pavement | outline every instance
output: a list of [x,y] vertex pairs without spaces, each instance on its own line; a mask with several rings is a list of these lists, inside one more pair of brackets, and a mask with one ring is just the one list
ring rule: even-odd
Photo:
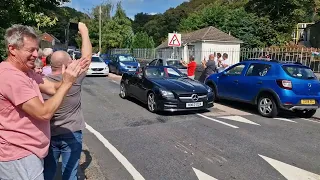
[[[307,119],[296,118],[285,113],[276,118],[264,118],[256,114],[256,109],[250,105],[239,103],[223,101],[207,111],[197,112],[169,113],[154,114],[149,112],[145,105],[131,98],[124,100],[119,97],[119,83],[120,77],[110,74],[108,78],[102,77],[88,77],[84,79],[82,102],[87,127],[84,133],[84,143],[88,149],[83,153],[88,158],[83,162],[87,164],[83,166],[86,176],[90,174],[96,175],[90,179],[127,180],[137,179],[160,180],[165,179],[176,180],[186,180],[243,179],[248,180],[281,179],[299,179],[320,180],[320,167],[319,145],[320,137],[320,122],[317,118]],[[95,171],[88,169],[91,165]]]

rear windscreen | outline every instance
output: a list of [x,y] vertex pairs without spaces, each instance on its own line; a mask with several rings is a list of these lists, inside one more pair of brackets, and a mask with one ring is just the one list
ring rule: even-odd
[[185,68],[187,67],[184,67],[180,61],[176,60],[168,60],[167,63],[168,66],[172,66],[179,69]]
[[316,77],[312,70],[308,68],[300,66],[282,66],[282,67],[287,74],[292,77],[299,79],[316,79]]

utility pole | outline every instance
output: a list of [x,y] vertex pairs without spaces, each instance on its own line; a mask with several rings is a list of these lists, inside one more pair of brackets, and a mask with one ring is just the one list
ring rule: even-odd
[[101,14],[102,12],[101,11],[101,7],[102,3],[99,8],[99,51],[101,54]]

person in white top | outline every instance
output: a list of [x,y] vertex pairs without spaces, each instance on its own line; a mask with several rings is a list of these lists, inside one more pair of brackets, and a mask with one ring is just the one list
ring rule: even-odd
[[224,53],[221,60],[218,59],[218,65],[219,69],[218,67],[218,72],[221,72],[230,66],[230,62],[228,58],[228,54],[226,53]]

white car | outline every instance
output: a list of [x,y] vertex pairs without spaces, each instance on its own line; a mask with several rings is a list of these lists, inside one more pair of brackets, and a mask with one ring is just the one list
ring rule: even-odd
[[92,58],[91,63],[87,72],[87,75],[103,75],[108,76],[109,74],[109,70],[108,66],[103,60],[103,59],[98,56],[92,56]]

